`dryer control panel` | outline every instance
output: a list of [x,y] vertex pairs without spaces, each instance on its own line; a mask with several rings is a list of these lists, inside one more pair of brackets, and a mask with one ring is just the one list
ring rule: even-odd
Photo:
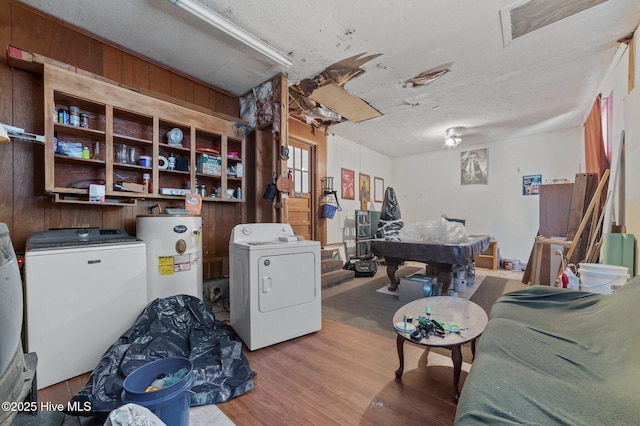
[[239,224],[232,229],[230,243],[245,243],[255,245],[298,241],[298,238],[289,224],[269,223],[253,223],[249,224]]

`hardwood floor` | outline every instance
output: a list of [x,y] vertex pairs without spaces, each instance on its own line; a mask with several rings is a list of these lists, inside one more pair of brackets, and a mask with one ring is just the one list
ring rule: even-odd
[[[451,359],[433,352],[428,355],[422,347],[405,343],[405,371],[401,380],[394,379],[398,364],[396,340],[323,318],[323,329],[318,332],[252,352],[244,351],[251,367],[256,373],[254,390],[216,406],[239,426],[283,424],[304,425],[453,425],[456,407],[452,397],[453,368]],[[89,377],[89,373],[38,391],[39,401],[65,405],[86,383]],[[94,418],[78,419],[65,416],[61,425],[101,425],[104,419]],[[483,274],[521,280],[521,271],[483,271]],[[217,320],[228,321],[229,315],[222,305],[212,305]],[[463,363],[460,385],[464,384],[470,365]]]
[[[395,380],[395,370],[399,367],[395,340],[325,319],[321,331],[253,352],[244,350],[250,366],[256,373],[254,390],[217,406],[237,425],[268,425],[281,424],[304,425],[451,425],[454,421],[456,406],[452,398],[452,363],[450,358],[433,353],[427,354],[424,349],[411,344],[405,344],[405,371],[401,380]],[[86,382],[89,374],[40,390],[38,394],[39,400],[65,404]],[[464,363],[461,381],[463,385],[469,366]]]
[[[246,354],[251,367],[257,372],[255,390],[217,406],[238,425],[273,424],[317,425],[379,425],[383,424],[426,425],[453,425],[456,407],[452,398],[452,373],[451,360],[438,354],[430,353],[428,366],[425,350],[410,344],[405,344],[405,372],[401,380],[395,380],[395,370],[399,367],[395,339],[387,338],[329,320],[323,320],[323,330],[317,333]],[[466,379],[466,371],[461,376]]]

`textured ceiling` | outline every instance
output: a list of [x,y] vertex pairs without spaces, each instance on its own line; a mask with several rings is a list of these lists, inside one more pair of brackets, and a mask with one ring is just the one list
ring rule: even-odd
[[[275,64],[189,14],[168,0],[23,0],[26,4],[202,80],[240,95],[282,71],[288,74],[290,85],[314,76],[331,64],[360,53],[382,54],[363,66],[364,73],[348,81],[344,86],[347,91],[362,98],[384,115],[361,123],[341,122],[330,127],[328,131],[392,157],[444,149],[445,128],[464,127],[462,147],[524,135],[580,126],[618,47],[618,40],[630,35],[640,22],[640,2],[636,0],[609,0],[505,43],[503,39],[501,13],[525,2],[498,0],[461,0],[455,1],[421,0],[390,2],[384,0],[268,1],[200,0],[207,6],[289,56],[294,64],[289,69]],[[450,71],[428,85],[413,87],[405,82],[423,71],[451,62]]]

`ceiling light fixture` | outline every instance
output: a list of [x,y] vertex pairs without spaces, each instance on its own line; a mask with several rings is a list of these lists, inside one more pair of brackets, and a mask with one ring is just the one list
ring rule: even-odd
[[461,133],[460,133],[462,128],[458,127],[454,127],[446,129],[445,134],[446,132],[445,141],[445,145],[453,149],[454,149],[460,144],[462,140]]
[[199,2],[195,0],[168,0],[225,33],[284,67],[290,67],[293,63],[287,56],[281,53],[266,43],[210,9],[204,6]]

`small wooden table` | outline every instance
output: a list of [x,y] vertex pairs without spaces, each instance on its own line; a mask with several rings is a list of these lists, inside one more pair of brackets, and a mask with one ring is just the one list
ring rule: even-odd
[[463,298],[443,296],[436,296],[413,301],[403,306],[394,314],[392,326],[404,320],[404,315],[411,315],[415,325],[420,315],[425,315],[427,305],[431,312],[430,318],[437,321],[457,325],[463,329],[457,333],[447,332],[443,338],[433,334],[418,341],[411,340],[410,333],[401,332],[394,328],[397,334],[397,348],[400,364],[399,368],[395,373],[397,379],[401,379],[404,369],[404,342],[408,341],[415,344],[428,347],[441,347],[451,350],[454,369],[453,386],[453,395],[456,402],[459,397],[459,381],[462,363],[461,345],[471,341],[472,352],[475,356],[475,346],[476,340],[483,332],[488,322],[488,318],[484,310],[478,305]]

